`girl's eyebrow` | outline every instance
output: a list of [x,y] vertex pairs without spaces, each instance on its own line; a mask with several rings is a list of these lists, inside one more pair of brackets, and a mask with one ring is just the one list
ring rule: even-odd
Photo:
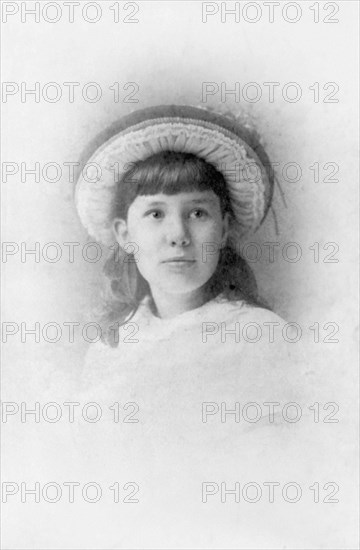
[[216,199],[212,198],[200,198],[198,199],[194,199],[188,202],[190,202],[196,204],[204,204],[202,203],[212,204],[216,203]]
[[145,206],[147,207],[150,206],[164,205],[166,203],[159,201],[149,201],[151,202],[146,202]]

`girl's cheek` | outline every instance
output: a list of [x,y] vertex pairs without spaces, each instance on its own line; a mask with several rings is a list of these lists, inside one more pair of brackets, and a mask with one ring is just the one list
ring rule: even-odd
[[222,227],[219,226],[219,224],[213,223],[209,223],[209,224],[201,228],[200,229],[198,233],[199,237],[204,241],[202,242],[217,242],[221,240],[222,232]]

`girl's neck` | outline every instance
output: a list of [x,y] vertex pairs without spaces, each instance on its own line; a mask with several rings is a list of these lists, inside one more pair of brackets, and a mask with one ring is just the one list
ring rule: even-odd
[[153,288],[151,291],[154,308],[154,313],[161,318],[173,318],[180,314],[200,307],[210,299],[208,292],[203,288],[184,294],[166,293],[159,289]]

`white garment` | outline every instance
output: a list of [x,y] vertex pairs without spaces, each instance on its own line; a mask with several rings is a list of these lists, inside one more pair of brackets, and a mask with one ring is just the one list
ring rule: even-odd
[[204,398],[236,391],[249,397],[278,400],[291,397],[291,390],[296,388],[296,370],[300,366],[294,363],[297,348],[301,347],[291,326],[286,327],[287,323],[272,311],[248,305],[242,301],[230,302],[220,296],[201,306],[171,318],[161,319],[152,313],[148,295],[142,302],[133,318],[119,330],[119,343],[116,349],[99,342],[91,344],[87,354],[83,376],[83,386],[108,396],[114,390],[129,391],[132,395],[151,394],[153,400],[157,394],[164,392],[186,395],[200,391]]
[[[247,305],[243,301],[230,302],[219,297],[197,308],[169,319],[161,319],[153,315],[146,297],[130,322],[131,328],[120,332],[120,344],[115,349],[98,342],[90,346],[83,374],[83,392],[79,401],[86,402],[93,401],[102,407],[102,419],[96,423],[82,423],[78,440],[88,479],[103,479],[103,486],[110,486],[116,479],[121,483],[132,481],[139,484],[139,505],[122,505],[117,512],[113,505],[104,509],[102,521],[95,517],[108,537],[103,539],[104,548],[116,544],[124,548],[245,547],[266,547],[270,540],[274,546],[288,540],[284,529],[280,532],[274,522],[273,505],[260,501],[253,512],[252,505],[223,505],[218,494],[209,499],[209,505],[202,502],[203,482],[226,482],[232,487],[234,481],[249,482],[289,481],[295,477],[286,450],[292,439],[296,447],[288,454],[299,453],[295,436],[297,424],[284,420],[282,415],[283,405],[303,398],[300,365],[293,357],[298,344],[285,342],[281,332],[286,322],[270,311]],[[268,402],[276,403],[273,422],[270,418]],[[274,323],[274,342],[269,342],[269,327],[268,323]],[[117,401],[120,420],[114,423],[114,405]],[[225,334],[225,330],[237,330],[238,343],[234,334]],[[205,338],[204,331],[206,327],[215,333]],[[287,507],[283,521],[287,514],[296,510]],[[294,416],[294,409],[288,409],[288,417]],[[123,341],[127,337],[138,342]],[[290,329],[286,338],[292,338]],[[259,531],[259,513],[262,519]]]

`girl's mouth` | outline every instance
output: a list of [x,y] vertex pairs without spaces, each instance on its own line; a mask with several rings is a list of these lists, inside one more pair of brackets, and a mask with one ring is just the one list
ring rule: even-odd
[[187,259],[183,257],[176,257],[165,260],[161,263],[194,263],[195,261],[196,260]]
[[195,260],[190,260],[180,259],[182,258],[177,259],[172,259],[161,262],[168,266],[170,269],[178,269],[178,270],[191,267],[195,262]]

